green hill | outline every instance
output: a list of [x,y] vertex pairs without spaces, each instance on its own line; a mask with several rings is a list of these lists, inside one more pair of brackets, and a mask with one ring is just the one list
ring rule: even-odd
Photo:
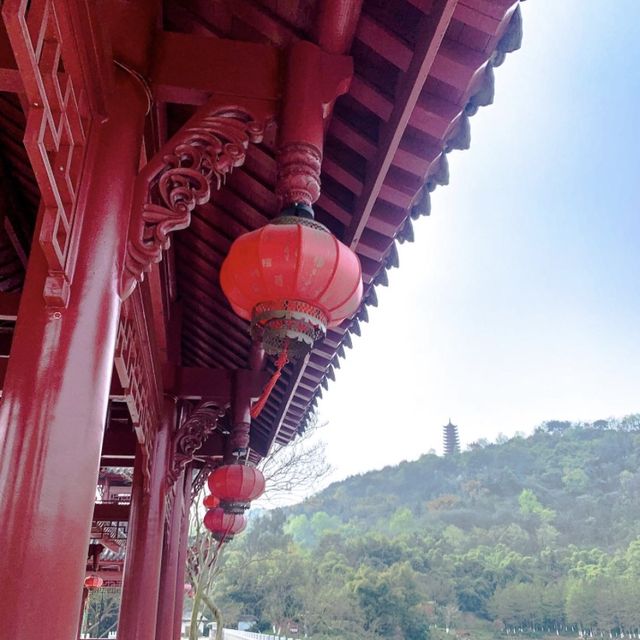
[[577,629],[616,634],[636,633],[640,627],[640,451],[640,415],[582,425],[556,421],[545,423],[530,437],[517,437],[494,444],[478,443],[463,453],[448,457],[429,456],[338,482],[298,506],[265,515],[227,550],[216,589],[218,601],[229,619],[240,614],[254,615],[264,626],[283,627],[291,620],[315,638],[403,638],[418,640],[444,633],[447,628],[482,634],[519,633],[575,633]]

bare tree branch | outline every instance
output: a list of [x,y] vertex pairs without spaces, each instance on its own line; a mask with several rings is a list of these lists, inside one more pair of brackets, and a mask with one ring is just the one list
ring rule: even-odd
[[331,467],[326,460],[326,443],[318,439],[318,432],[326,423],[320,424],[315,414],[305,432],[290,444],[274,447],[269,456],[263,460],[261,467],[266,479],[266,490],[262,500],[268,503],[275,503],[287,497],[302,497],[313,489],[317,489],[319,483],[328,476],[331,471]]

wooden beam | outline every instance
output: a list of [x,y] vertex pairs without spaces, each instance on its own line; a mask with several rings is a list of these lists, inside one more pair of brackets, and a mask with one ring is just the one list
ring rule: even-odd
[[223,404],[227,404],[231,399],[233,379],[231,370],[196,367],[182,367],[169,365],[164,367],[163,374],[163,382],[165,392],[177,398],[186,399],[200,399],[204,397],[211,400],[218,400]]
[[[30,238],[32,233],[27,222],[29,217],[18,204],[18,199],[15,192],[15,180],[7,175],[7,167],[5,163],[0,162],[0,215],[4,229],[20,263],[26,269]],[[0,68],[0,90],[5,91],[2,87],[2,71]],[[18,137],[22,137],[22,133],[18,133]]]
[[135,459],[130,457],[101,457],[100,462],[101,467],[117,467],[128,468],[132,469],[134,467]]
[[18,70],[16,64],[3,20],[0,20],[0,92],[16,93],[20,93],[24,92],[24,86]]
[[214,458],[212,457],[223,458],[225,447],[225,438],[219,429],[215,429],[210,435],[197,452],[196,455],[201,458]]
[[181,399],[197,400],[202,399],[216,401],[222,406],[231,402],[235,383],[240,377],[248,392],[251,397],[258,397],[269,379],[269,373],[265,371],[236,370],[195,367],[184,367],[169,365],[164,368],[163,374],[164,388],[166,393]]
[[[127,461],[135,459],[135,455],[137,440],[134,430],[130,427],[123,427],[117,428],[113,426],[105,431],[101,455],[101,459],[107,458],[120,461]],[[128,466],[128,464],[121,464],[119,463],[113,466]],[[112,466],[104,464],[102,466]]]
[[6,332],[2,331],[4,332],[0,332],[0,359],[4,360],[8,360],[10,353],[13,340],[13,332]]
[[104,503],[97,503],[94,505],[93,520],[95,522],[103,521],[112,522],[118,521],[125,522],[129,521],[130,504]]
[[0,67],[0,92],[15,93],[21,93],[25,90],[19,73],[17,69],[13,69]]
[[280,94],[281,54],[275,47],[260,44],[159,31],[156,36],[156,42],[151,73],[152,88],[155,95],[160,101],[197,105],[204,104],[212,94],[260,101],[277,102]]
[[390,117],[383,129],[380,139],[379,151],[368,170],[363,189],[355,208],[355,213],[342,241],[353,249],[357,247],[382,187],[405,130],[433,64],[455,10],[458,0],[435,0],[431,13],[425,18],[417,39],[418,43],[407,71],[402,78],[395,103]]
[[0,321],[15,321],[17,318],[18,310],[20,299],[20,293],[18,292],[13,293],[5,292],[0,292]]
[[[122,571],[118,570],[108,570],[100,569],[97,571],[87,570],[86,577],[92,576],[96,576],[100,577],[107,582],[122,582],[123,575]],[[101,540],[102,543],[109,548],[114,551],[119,551],[120,549],[119,545],[113,543],[112,542],[110,546],[105,540]]]

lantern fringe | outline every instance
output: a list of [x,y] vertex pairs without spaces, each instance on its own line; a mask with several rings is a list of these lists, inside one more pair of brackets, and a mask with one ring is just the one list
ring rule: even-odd
[[250,414],[252,418],[257,418],[261,413],[269,398],[272,391],[280,377],[284,366],[289,362],[287,345],[285,344],[284,348],[278,357],[276,364],[276,370],[264,388],[262,393],[254,405],[250,408]]

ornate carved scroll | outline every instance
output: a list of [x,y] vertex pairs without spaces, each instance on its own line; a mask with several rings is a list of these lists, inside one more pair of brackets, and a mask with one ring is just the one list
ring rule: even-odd
[[212,189],[219,189],[230,172],[244,163],[249,142],[257,143],[262,140],[264,125],[256,122],[249,112],[237,107],[213,107],[205,105],[155,157],[138,177],[120,294],[126,299],[154,262],[162,260],[162,252],[169,247],[171,232],[189,227],[192,209],[209,201]]
[[151,352],[148,328],[141,297],[139,293],[129,298],[123,305],[117,334],[114,364],[124,393],[138,441],[141,445],[144,458],[143,472],[145,481],[145,488],[148,488],[150,479],[150,463],[156,433],[160,418],[160,409],[161,393],[159,387],[160,376]]
[[293,204],[299,204],[312,205],[320,196],[320,179],[322,155],[317,147],[308,143],[301,142],[299,143],[289,143],[280,147],[277,157],[278,165],[276,192],[281,209]]
[[[75,263],[75,231],[79,226],[76,203],[85,159],[88,130],[96,109],[103,103],[100,94],[104,89],[96,79],[104,77],[97,68],[105,62],[95,57],[99,48],[94,46],[96,24],[88,5],[83,1],[71,3],[54,0],[5,0],[2,13],[29,104],[24,144],[40,189],[44,210],[42,227],[39,238],[48,266],[44,295],[48,305],[66,306]],[[90,66],[94,72],[88,74]]]
[[169,483],[174,484],[187,464],[193,460],[196,453],[202,446],[211,433],[216,429],[219,420],[224,414],[224,408],[220,408],[216,403],[204,402],[197,407],[178,429],[174,437],[173,454],[169,472]]

